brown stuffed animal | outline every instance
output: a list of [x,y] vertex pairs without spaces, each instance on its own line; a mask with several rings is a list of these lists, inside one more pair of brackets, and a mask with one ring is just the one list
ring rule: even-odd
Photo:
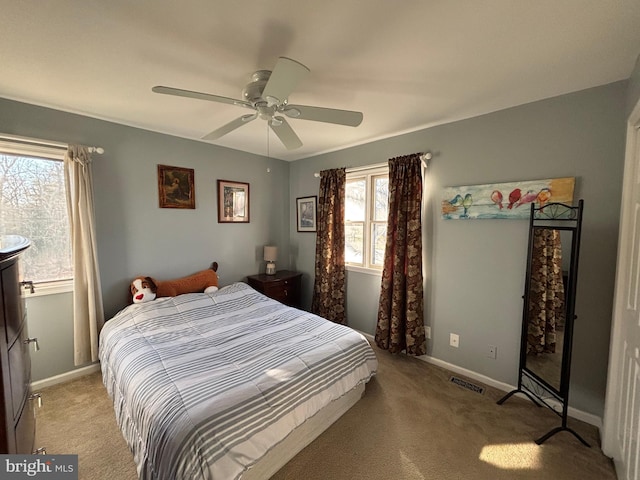
[[218,290],[218,277],[216,272],[218,264],[215,261],[211,269],[204,270],[182,278],[165,281],[159,281],[147,276],[136,277],[132,282],[130,288],[133,303],[144,303],[162,297],[171,297],[187,293],[193,293],[200,292],[211,293]]

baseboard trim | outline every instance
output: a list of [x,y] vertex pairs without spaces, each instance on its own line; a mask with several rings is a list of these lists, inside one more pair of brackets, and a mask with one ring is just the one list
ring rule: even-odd
[[[425,362],[429,363],[455,373],[459,374],[497,389],[505,392],[509,392],[516,389],[517,387],[494,379],[474,371],[466,369],[428,355],[415,357]],[[569,406],[568,411],[569,416],[594,426],[602,431],[602,418],[596,415]],[[375,339],[372,335],[360,331],[361,334],[370,341],[374,343]],[[561,410],[561,405],[558,401],[557,405]]]
[[100,371],[100,363],[95,363],[90,365],[44,379],[36,381],[31,383],[31,389],[33,391],[48,387],[69,381],[95,372]]
[[[474,371],[461,367],[455,365],[428,355],[415,357],[423,361],[480,382],[505,392],[509,392],[516,389],[517,387],[494,379]],[[100,364],[96,363],[88,366],[79,368],[68,372],[45,379],[34,382],[31,385],[32,390],[40,389],[66,382],[85,375],[96,372],[100,370]],[[602,428],[602,418],[598,416],[575,408],[570,406],[567,413],[571,417],[597,427],[600,431]],[[359,331],[362,335],[370,341],[375,341],[373,336],[365,332]]]

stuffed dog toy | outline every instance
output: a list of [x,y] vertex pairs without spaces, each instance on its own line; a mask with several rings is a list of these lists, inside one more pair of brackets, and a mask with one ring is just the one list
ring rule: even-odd
[[165,281],[159,281],[151,277],[145,276],[136,277],[131,283],[130,288],[133,303],[141,303],[148,302],[161,297],[171,297],[187,293],[194,293],[199,292],[212,293],[218,290],[217,263],[214,262],[212,269],[204,270],[182,278]]

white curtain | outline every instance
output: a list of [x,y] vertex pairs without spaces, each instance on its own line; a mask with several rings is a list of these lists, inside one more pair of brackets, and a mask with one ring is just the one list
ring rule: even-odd
[[87,146],[69,145],[64,161],[65,180],[72,246],[72,258],[74,283],[73,288],[74,338],[74,365],[81,365],[98,360],[98,339],[100,330],[104,323],[104,315],[97,255],[91,165],[91,157]]

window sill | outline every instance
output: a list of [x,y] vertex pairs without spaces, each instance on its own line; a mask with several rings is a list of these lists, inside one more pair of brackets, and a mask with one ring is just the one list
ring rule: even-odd
[[50,282],[34,283],[34,293],[31,293],[28,287],[24,288],[23,293],[23,297],[28,298],[73,292],[73,279],[68,280],[54,281]]
[[382,269],[375,269],[357,266],[351,265],[346,265],[346,270],[349,271],[365,274],[377,276],[381,276],[382,274]]

